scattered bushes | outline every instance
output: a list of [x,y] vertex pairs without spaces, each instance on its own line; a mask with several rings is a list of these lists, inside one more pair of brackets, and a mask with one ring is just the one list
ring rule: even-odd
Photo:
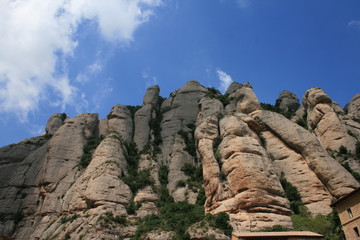
[[124,183],[128,185],[133,193],[135,193],[140,189],[144,188],[146,186],[150,186],[154,184],[154,181],[151,176],[151,169],[148,169],[137,172],[140,157],[135,143],[133,142],[125,142],[123,143],[126,149],[124,153],[127,163],[128,176],[122,176],[121,178],[124,182]]
[[191,140],[189,137],[189,133],[183,130],[179,130],[177,133],[184,139],[185,143],[186,146],[185,146],[184,150],[188,152],[189,154],[195,158],[197,157],[196,152],[196,148],[195,143],[193,137],[194,130],[191,130]]
[[168,175],[169,171],[167,166],[165,165],[161,165],[159,171],[159,180],[161,185],[165,185],[165,187],[168,183]]
[[260,230],[260,232],[285,232],[290,231],[290,229],[280,225],[273,225],[275,226],[265,228]]
[[232,97],[229,97],[229,94],[225,94],[223,95],[216,89],[212,87],[211,88],[207,88],[208,90],[208,91],[205,95],[205,97],[218,99],[223,105],[224,107],[230,103],[233,99]]
[[356,158],[360,160],[360,141],[357,141],[356,143],[356,147],[355,154]]
[[162,144],[161,129],[162,115],[160,111],[161,110],[156,110],[156,118],[151,119],[149,123],[149,126],[152,131],[154,138],[151,143],[151,145],[153,149],[153,155],[160,154],[161,152],[161,150],[160,145]]
[[92,136],[87,139],[87,143],[83,148],[83,154],[80,160],[80,165],[82,168],[86,168],[89,164],[91,162],[92,154],[93,150],[96,149],[96,148],[104,138],[102,135],[100,137]]
[[126,225],[127,222],[125,217],[123,216],[114,216],[112,212],[109,211],[107,212],[106,213],[101,215],[98,220],[102,220],[106,223],[110,223],[111,222],[123,225]]
[[289,119],[293,116],[295,115],[295,110],[291,110],[285,111],[281,109],[280,109],[278,104],[275,104],[275,106],[271,104],[265,103],[260,103],[261,108],[264,110],[266,110],[276,112],[283,115],[284,116]]
[[303,205],[302,200],[301,202],[301,197],[296,187],[291,184],[291,183],[287,181],[283,173],[282,174],[280,178],[280,182],[285,192],[285,195],[290,202],[290,207],[292,211],[296,214],[299,214],[300,212],[300,211],[299,207]]
[[153,179],[151,177],[150,169],[146,169],[146,170],[139,171],[138,173],[134,174],[134,173],[122,178],[123,182],[129,186],[133,193],[135,193],[140,189],[144,188],[144,187],[153,185],[154,183]]

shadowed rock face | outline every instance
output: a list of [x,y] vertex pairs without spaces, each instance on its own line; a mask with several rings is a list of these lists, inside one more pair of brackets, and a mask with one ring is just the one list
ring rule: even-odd
[[[0,234],[17,239],[112,239],[118,236],[130,239],[136,232],[136,220],[161,212],[157,201],[162,198],[161,191],[168,191],[175,201],[185,201],[195,205],[203,186],[205,193],[205,211],[212,214],[226,212],[235,231],[252,231],[276,225],[292,228],[290,205],[280,181],[281,176],[297,188],[303,203],[313,215],[329,213],[331,200],[343,196],[360,185],[340,164],[346,162],[354,171],[360,171],[360,163],[354,154],[356,142],[360,139],[359,106],[359,94],[354,96],[344,112],[321,88],[312,88],[305,92],[300,108],[297,96],[284,90],[277,101],[279,108],[285,111],[298,109],[291,121],[278,113],[261,110],[260,104],[250,84],[232,83],[224,96],[217,95],[195,81],[190,81],[162,101],[159,86],[148,87],[141,107],[133,114],[126,105],[115,105],[105,119],[99,121],[97,114],[84,113],[71,118],[59,113],[50,116],[43,136],[26,139],[19,143],[0,148]],[[175,232],[161,231],[145,234],[143,239],[167,239],[174,236]],[[191,226],[187,231],[193,239],[206,236],[206,232],[199,231],[200,222]],[[210,229],[216,239],[226,239],[220,230]],[[293,122],[304,118],[309,127],[309,131]],[[203,180],[194,180],[195,170],[201,167]],[[339,154],[341,145],[349,152]],[[125,218],[128,224],[115,223]]]
[[286,90],[285,90],[280,93],[279,97],[276,101],[276,105],[278,105],[281,110],[288,111],[290,110],[295,111],[299,108],[300,105],[299,100],[295,94],[290,92]]

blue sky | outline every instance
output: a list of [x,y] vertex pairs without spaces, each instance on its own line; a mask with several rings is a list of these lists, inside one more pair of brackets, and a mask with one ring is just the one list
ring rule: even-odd
[[114,104],[141,105],[144,92],[149,85],[160,85],[162,97],[168,97],[169,93],[181,87],[189,80],[196,80],[206,87],[215,87],[221,90],[232,81],[251,83],[260,101],[273,104],[282,90],[288,90],[297,94],[300,99],[307,89],[315,86],[322,88],[343,107],[355,94],[360,92],[360,0],[337,1],[331,0],[142,0],[1,0],[0,5],[0,89],[0,146],[15,143],[26,138],[41,134],[44,130],[47,120],[55,112],[66,112],[71,118],[82,112],[97,112],[104,119]]

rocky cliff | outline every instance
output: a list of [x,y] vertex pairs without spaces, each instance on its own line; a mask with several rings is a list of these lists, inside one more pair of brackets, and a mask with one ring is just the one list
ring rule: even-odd
[[[357,93],[343,109],[320,88],[311,88],[304,94],[301,105],[295,94],[283,90],[274,106],[260,103],[250,84],[233,83],[224,95],[212,88],[206,88],[195,81],[191,81],[165,99],[159,96],[160,90],[158,86],[149,87],[145,94],[142,106],[115,105],[105,119],[99,120],[97,114],[86,113],[70,118],[63,114],[55,114],[50,117],[43,135],[0,148],[0,235],[20,239],[169,239],[181,234],[191,239],[229,239],[224,228],[219,227],[220,218],[227,219],[234,231],[248,231],[259,230],[276,225],[292,228],[291,215],[297,213],[299,203],[312,215],[329,214],[331,201],[344,195],[360,186],[354,177],[360,170],[360,97]],[[300,197],[296,207],[285,191],[288,184],[296,188]]]

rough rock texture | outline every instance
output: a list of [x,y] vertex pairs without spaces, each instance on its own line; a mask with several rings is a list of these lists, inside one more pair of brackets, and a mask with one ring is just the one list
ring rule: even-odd
[[208,223],[203,223],[199,222],[201,223],[196,223],[189,227],[187,231],[187,232],[190,236],[191,239],[205,239],[224,240],[230,240],[230,237],[225,235],[222,230],[212,228]]
[[320,214],[327,215],[332,211],[330,206],[332,197],[330,193],[324,187],[320,180],[307,164],[302,155],[293,150],[280,139],[270,131],[261,132],[266,142],[266,149],[271,154],[278,177],[283,174],[287,181],[294,185],[298,190],[301,196],[303,203],[313,215]]
[[142,150],[148,143],[151,137],[151,130],[149,124],[150,121],[155,118],[157,113],[156,109],[159,98],[160,87],[156,86],[152,86],[148,88],[144,97],[142,108],[138,110],[135,114],[134,122],[135,126],[134,137],[134,141],[139,149]]
[[295,111],[299,108],[300,105],[299,100],[295,94],[290,92],[286,90],[285,90],[280,93],[279,97],[276,101],[276,105],[278,105],[281,110],[288,111],[290,110]]
[[247,114],[260,109],[260,104],[254,92],[253,91],[251,84],[247,83],[240,88],[236,91],[235,96],[237,103],[237,110],[240,112],[245,113]]
[[47,134],[49,134],[53,135],[60,127],[64,122],[67,117],[66,114],[54,113],[49,119],[46,126],[45,130]]
[[225,94],[229,94],[230,95],[234,93],[240,88],[243,86],[239,83],[237,82],[232,82],[228,88]]
[[305,107],[307,111],[308,121],[309,126],[312,128],[325,148],[335,151],[339,151],[340,147],[343,146],[352,152],[355,152],[355,140],[349,135],[345,125],[342,122],[338,116],[332,105],[332,102],[330,98],[322,89],[316,88],[311,88],[304,93],[303,102]]
[[194,124],[196,121],[198,109],[198,101],[204,96],[207,91],[208,90],[195,81],[190,81],[184,86],[176,91],[172,93],[170,97],[164,101],[161,107],[161,110],[163,114],[162,127],[161,135],[163,143],[163,149],[162,154],[163,158],[166,162],[170,162],[172,151],[172,146],[174,143],[177,132],[182,129],[189,130],[187,127],[188,124]]
[[113,106],[110,113],[108,114],[107,119],[107,123],[108,127],[107,129],[108,133],[110,133],[114,132],[120,134],[120,135],[123,139],[124,140],[129,142],[132,141],[133,131],[133,123],[129,109],[124,105],[118,105],[120,104]]
[[346,107],[348,114],[349,117],[353,119],[360,119],[360,93],[359,93],[354,96],[353,97],[347,105]]
[[[298,189],[303,203],[313,215],[330,213],[330,200],[343,196],[360,185],[341,164],[349,164],[353,171],[360,172],[360,162],[355,154],[356,142],[360,140],[359,105],[359,94],[355,95],[347,106],[345,111],[320,88],[311,88],[305,93],[302,104],[297,110],[291,121],[278,113],[261,110],[259,102],[250,84],[232,83],[224,96],[216,95],[196,81],[190,81],[163,101],[159,94],[159,86],[148,87],[141,107],[135,106],[115,105],[105,119],[99,121],[97,114],[84,113],[72,118],[58,113],[51,116],[42,135],[0,148],[0,234],[16,239],[114,239],[121,238],[130,239],[136,234],[139,223],[150,215],[161,215],[163,200],[186,201],[190,204],[201,204],[205,200],[204,211],[212,214],[226,212],[235,231],[253,231],[279,224],[291,228],[291,211],[289,202],[280,183],[280,179],[284,178]],[[209,227],[206,222],[196,222],[186,230],[191,239],[228,239],[221,231]],[[297,97],[288,92],[282,92],[278,101],[281,110],[295,110],[298,106]],[[170,239],[178,233],[159,227],[152,230],[142,235],[143,239]],[[309,131],[295,123],[300,119],[308,122]]]
[[306,130],[305,129],[290,121],[283,116],[274,112],[264,111],[258,111],[252,114],[253,117],[258,117],[269,129],[277,134],[285,143],[303,156],[308,165],[334,197],[339,197],[349,193],[356,188],[359,187],[359,183],[353,178],[351,174],[344,169],[336,160],[332,158],[322,146],[316,137]]
[[[206,211],[213,213],[225,212],[229,212],[232,220],[233,227],[238,231],[246,231],[250,229],[259,229],[273,225],[280,224],[286,226],[291,226],[289,203],[285,197],[281,186],[279,180],[272,167],[271,161],[266,151],[261,145],[260,140],[255,132],[251,130],[247,123],[243,121],[246,117],[242,114],[238,116],[226,116],[219,122],[216,116],[223,110],[214,104],[203,104],[207,101],[200,101],[200,111],[198,115],[198,126],[195,133],[198,144],[198,149],[201,157],[203,168],[204,186],[207,198],[205,203]],[[238,89],[236,93],[241,104],[245,102],[258,103],[257,98],[249,87]],[[214,146],[214,141],[220,138],[221,142],[219,146]],[[208,107],[213,105],[213,109]],[[243,112],[244,108],[239,108]],[[247,119],[250,124],[252,122]],[[251,112],[251,110],[244,112]]]

